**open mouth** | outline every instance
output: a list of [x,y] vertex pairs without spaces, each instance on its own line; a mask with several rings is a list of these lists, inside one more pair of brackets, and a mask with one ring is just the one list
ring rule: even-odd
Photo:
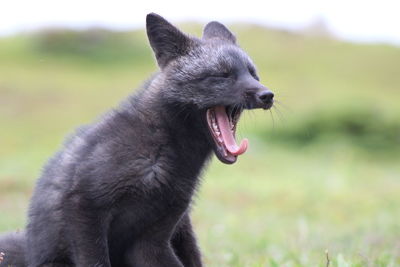
[[239,146],[235,140],[236,127],[242,111],[242,109],[222,106],[216,106],[208,109],[206,115],[209,129],[212,137],[213,137],[216,147],[215,152],[218,158],[223,162],[228,164],[232,164],[236,162],[237,156],[242,154],[246,152],[248,145],[248,141],[246,138],[241,141]]

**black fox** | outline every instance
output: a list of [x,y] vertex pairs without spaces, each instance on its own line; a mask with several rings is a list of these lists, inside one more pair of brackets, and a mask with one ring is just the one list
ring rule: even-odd
[[90,266],[181,267],[202,266],[201,256],[192,228],[189,214],[192,197],[199,183],[199,175],[213,153],[223,162],[232,165],[246,150],[249,142],[245,139],[238,145],[235,139],[236,125],[243,110],[259,108],[268,109],[273,105],[273,93],[259,82],[255,67],[249,57],[237,46],[235,37],[225,26],[217,22],[207,23],[201,39],[187,36],[159,15],[152,13],[146,19],[147,34],[160,69],[142,88],[96,122],[78,129],[76,133],[66,141],[64,148],[49,161],[37,183],[31,202],[27,228],[22,232],[5,235],[0,240],[0,251],[5,253],[1,266]]

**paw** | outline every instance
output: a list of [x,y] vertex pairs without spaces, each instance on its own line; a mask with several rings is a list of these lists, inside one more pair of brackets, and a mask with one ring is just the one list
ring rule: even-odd
[[4,259],[5,253],[1,252],[0,253],[0,264]]

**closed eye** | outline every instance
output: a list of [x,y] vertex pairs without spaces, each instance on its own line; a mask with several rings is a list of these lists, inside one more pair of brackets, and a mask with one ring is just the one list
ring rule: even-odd
[[206,72],[202,73],[199,79],[203,80],[210,79],[228,79],[232,77],[233,75],[233,73],[226,71],[222,71],[220,72]]
[[257,74],[256,75],[256,70],[253,68],[249,67],[248,70],[252,77],[258,81],[260,80]]
[[228,72],[222,72],[218,73],[214,73],[210,75],[211,77],[224,78],[228,78],[232,75]]

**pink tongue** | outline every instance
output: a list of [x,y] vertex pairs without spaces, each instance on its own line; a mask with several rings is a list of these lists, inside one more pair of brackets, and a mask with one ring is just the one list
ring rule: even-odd
[[240,155],[246,152],[248,145],[248,141],[246,138],[241,141],[240,146],[238,146],[231,130],[231,125],[230,123],[224,106],[217,106],[219,107],[215,107],[215,112],[218,125],[221,132],[226,147],[229,152],[235,156]]

